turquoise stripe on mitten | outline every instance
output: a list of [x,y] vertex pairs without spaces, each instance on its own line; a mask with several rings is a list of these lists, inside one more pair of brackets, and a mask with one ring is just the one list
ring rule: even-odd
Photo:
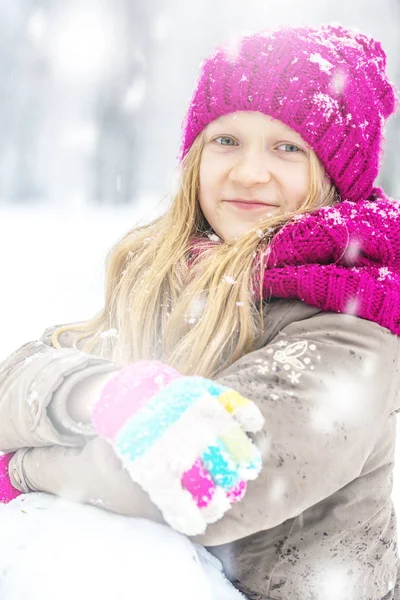
[[236,462],[228,451],[226,447],[218,437],[213,444],[209,445],[207,449],[202,455],[201,459],[204,465],[214,479],[215,483],[225,489],[229,489],[235,486],[241,480]]
[[116,437],[115,446],[121,456],[134,460],[145,453],[165,432],[172,424],[176,422],[189,407],[195,402],[207,394],[207,389],[204,384],[205,378],[190,376],[173,380],[160,391],[130,419],[126,422]]

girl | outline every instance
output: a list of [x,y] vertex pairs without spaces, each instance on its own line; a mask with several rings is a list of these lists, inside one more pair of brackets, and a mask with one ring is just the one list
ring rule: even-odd
[[397,204],[374,185],[381,157],[385,120],[395,111],[395,91],[385,75],[386,57],[379,42],[339,26],[286,28],[242,37],[237,45],[220,47],[204,63],[183,127],[181,185],[168,213],[149,225],[129,232],[109,255],[105,308],[91,321],[48,330],[40,341],[28,344],[6,360],[2,368],[0,448],[9,454],[3,459],[3,497],[10,500],[16,490],[49,492],[124,514],[166,523],[207,548],[221,562],[230,581],[250,599],[291,600],[309,599],[374,600],[395,598],[398,567],[396,520],[391,499],[399,383],[400,283],[400,215]]

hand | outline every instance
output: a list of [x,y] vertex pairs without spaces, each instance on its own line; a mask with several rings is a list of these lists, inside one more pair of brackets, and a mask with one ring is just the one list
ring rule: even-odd
[[256,405],[236,392],[205,378],[194,376],[184,377],[172,368],[155,361],[139,361],[120,371],[106,385],[93,410],[92,421],[97,432],[109,441],[131,477],[143,487],[171,527],[187,535],[203,534],[207,525],[220,519],[233,503],[239,501],[245,494],[248,480],[256,478],[261,470],[261,455],[244,431],[254,432],[260,430],[264,420]]

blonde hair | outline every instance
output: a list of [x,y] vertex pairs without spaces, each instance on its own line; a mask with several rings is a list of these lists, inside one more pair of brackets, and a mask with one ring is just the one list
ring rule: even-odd
[[[207,236],[210,228],[201,210],[198,198],[200,160],[204,142],[204,133],[200,133],[184,160],[179,189],[168,211],[150,224],[130,230],[114,247],[107,257],[105,305],[99,314],[87,322],[60,327],[53,334],[52,343],[60,348],[59,336],[66,331],[74,332],[74,345],[85,351],[111,359],[119,366],[141,359],[160,360],[174,367],[183,374],[193,374],[212,377],[252,350],[255,339],[263,332],[263,309],[261,288],[263,277],[263,262],[257,259],[266,248],[272,238],[294,215],[312,211],[319,207],[334,204],[339,198],[335,187],[329,183],[323,168],[314,152],[309,151],[310,179],[309,193],[302,206],[289,214],[272,217],[257,225],[257,229],[233,241],[215,241]],[[258,303],[253,294],[254,268],[259,265],[260,297]],[[190,254],[194,244],[201,251],[196,255]]]

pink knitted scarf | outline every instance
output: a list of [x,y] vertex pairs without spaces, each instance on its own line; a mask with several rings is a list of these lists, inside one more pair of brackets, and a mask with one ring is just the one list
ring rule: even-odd
[[[324,311],[352,314],[377,323],[400,336],[400,203],[387,197],[380,188],[373,188],[373,194],[366,200],[357,202],[343,201],[334,206],[321,208],[312,213],[295,217],[276,234],[263,258],[266,267],[263,285],[263,299],[276,298],[299,299]],[[257,283],[254,289],[260,289]]]

